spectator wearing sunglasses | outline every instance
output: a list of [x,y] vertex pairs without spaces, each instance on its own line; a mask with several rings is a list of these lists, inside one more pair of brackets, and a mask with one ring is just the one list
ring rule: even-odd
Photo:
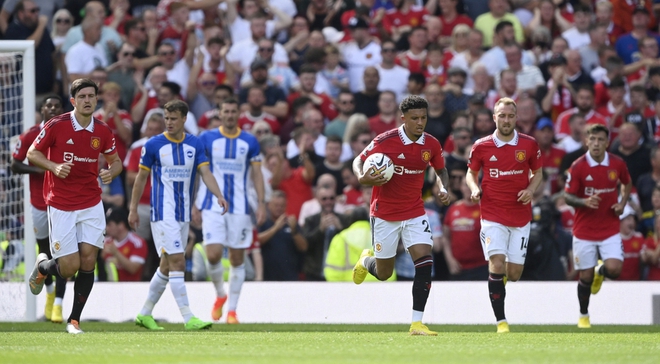
[[70,12],[66,9],[59,9],[55,14],[52,21],[51,26],[51,31],[50,35],[54,45],[55,45],[58,50],[64,42],[68,31],[73,25],[73,18]]
[[337,109],[339,113],[336,118],[329,123],[324,130],[325,137],[336,136],[343,139],[346,131],[349,118],[353,115],[355,108],[355,99],[352,93],[348,90],[344,90],[339,93],[337,100]]
[[131,105],[134,97],[137,91],[137,84],[142,82],[144,75],[144,71],[135,71],[134,66],[134,62],[136,50],[134,46],[125,42],[119,49],[116,55],[117,61],[108,67],[108,80],[117,83],[121,88],[120,107],[127,110]]

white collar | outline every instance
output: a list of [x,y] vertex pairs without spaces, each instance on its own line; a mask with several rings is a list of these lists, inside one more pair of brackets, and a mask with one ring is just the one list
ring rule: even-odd
[[497,137],[497,131],[496,131],[492,134],[494,143],[498,149],[506,145],[508,145],[517,146],[519,138],[519,136],[518,132],[514,129],[514,136],[510,141],[506,142],[505,142],[501,140]]
[[414,143],[422,145],[426,144],[425,143],[425,136],[424,134],[414,142],[407,136],[404,130],[404,126],[402,124],[398,129],[398,133],[401,140],[404,145],[409,145]]
[[77,131],[86,130],[90,132],[94,132],[94,117],[92,117],[91,121],[87,127],[83,128],[77,120],[74,112],[71,112],[71,116],[72,124],[74,131]]
[[585,153],[587,161],[590,167],[594,167],[600,165],[605,166],[609,166],[609,153],[605,151],[605,156],[602,162],[599,163],[594,160],[591,156],[589,152]]

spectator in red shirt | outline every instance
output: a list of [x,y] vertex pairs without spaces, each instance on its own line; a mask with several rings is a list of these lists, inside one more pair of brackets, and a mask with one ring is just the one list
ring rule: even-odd
[[595,111],[594,98],[594,91],[592,86],[588,85],[580,85],[576,91],[575,100],[576,107],[571,109],[567,110],[558,116],[555,122],[555,134],[558,141],[568,136],[570,133],[569,119],[572,114],[579,113],[584,115],[587,124],[600,124],[607,127],[608,125],[606,118]]
[[646,239],[645,249],[642,250],[640,254],[642,262],[649,266],[649,271],[647,276],[647,280],[652,281],[660,281],[660,214],[654,218],[654,233]]
[[645,248],[645,240],[642,234],[635,230],[637,223],[636,213],[630,206],[626,206],[620,218],[620,233],[622,240],[624,255],[624,259],[621,273],[617,280],[630,281],[637,281],[641,280],[642,267],[640,260],[641,251]]
[[142,120],[148,111],[159,106],[157,95],[157,91],[164,82],[168,81],[167,74],[167,70],[161,66],[157,66],[150,71],[144,84],[136,84],[138,92],[134,98],[131,107],[131,119],[137,121]]
[[127,147],[132,143],[132,130],[133,126],[129,113],[125,110],[119,109],[118,105],[122,91],[120,86],[114,82],[107,82],[103,85],[101,98],[103,102],[102,108],[93,113],[93,117],[98,120],[105,122],[112,131],[115,137],[117,152],[120,159],[125,159],[127,151]]
[[141,281],[143,268],[146,261],[147,253],[147,246],[146,241],[130,230],[128,222],[128,213],[124,208],[112,207],[106,212],[106,228],[105,226],[106,237],[104,243],[103,256],[106,266],[106,272],[108,273],[109,281],[117,281],[121,282],[132,281]]
[[300,167],[292,169],[287,159],[282,155],[278,153],[277,163],[271,172],[273,173],[271,184],[273,190],[281,190],[288,196],[288,201],[286,207],[286,214],[295,216],[297,221],[302,205],[304,202],[313,198],[312,189],[312,182],[315,175],[315,171],[313,163],[310,158],[309,153],[314,151],[313,138],[311,132],[303,128],[301,128],[295,131],[293,141],[297,144],[300,151],[299,157]]
[[401,36],[414,28],[422,25],[424,17],[428,15],[427,11],[424,7],[416,5],[416,0],[395,0],[393,1],[395,8],[388,10],[385,16],[386,27],[389,31],[395,41],[398,41]]
[[[464,14],[461,14],[457,12],[458,0],[429,0],[425,6],[427,11],[431,14],[440,14],[440,19],[442,22],[442,28],[440,40],[440,45],[447,46],[450,44],[450,37],[452,36],[453,30],[456,26],[463,24],[471,28],[473,27],[473,22],[471,18]],[[441,10],[438,13],[437,9]]]
[[259,87],[251,87],[248,92],[247,103],[249,109],[242,112],[238,120],[239,127],[247,132],[251,132],[253,126],[259,121],[266,121],[274,134],[279,133],[280,125],[276,117],[263,111],[263,107],[265,103],[265,98],[264,91]]
[[406,51],[398,55],[396,59],[396,63],[407,69],[412,73],[421,73],[426,63],[427,52],[426,49],[428,42],[427,32],[425,28],[417,27],[411,30],[407,38],[410,48]]
[[548,195],[552,195],[560,191],[558,183],[559,177],[559,169],[562,159],[566,153],[565,151],[553,143],[554,138],[554,134],[552,121],[548,118],[544,117],[537,122],[533,135],[538,142],[541,153],[541,161],[543,169],[547,176],[547,183],[544,191],[549,192]]
[[[610,139],[613,140],[618,136],[619,131],[619,127],[623,124],[625,112],[627,106],[625,101],[626,87],[624,79],[620,77],[612,79],[606,87],[608,101],[603,105],[596,108],[596,112],[604,116],[606,119],[611,132]],[[596,90],[598,90],[598,86],[604,83],[600,83],[596,86]]]
[[128,13],[130,6],[129,0],[110,0],[109,7],[112,13],[112,14],[106,17],[104,21],[104,24],[116,30],[120,34],[125,35],[124,27],[125,21],[132,19],[132,16]]
[[380,95],[378,103],[379,113],[375,116],[369,119],[369,126],[372,132],[377,135],[398,127],[397,122],[398,107],[395,94],[391,91],[383,91]]
[[482,281],[488,278],[488,262],[484,260],[480,237],[480,213],[479,204],[470,200],[471,192],[464,179],[461,182],[461,191],[463,198],[450,206],[444,217],[443,226],[443,251],[451,275],[450,279],[458,281]]
[[189,21],[189,9],[187,4],[182,2],[174,2],[169,5],[170,22],[160,35],[158,44],[167,43],[173,45],[178,59],[184,56],[186,42],[190,32],[194,30],[194,23]]
[[338,113],[331,98],[325,93],[318,94],[314,92],[314,87],[317,81],[316,80],[318,76],[316,69],[310,65],[303,65],[300,70],[299,78],[300,82],[300,91],[291,93],[287,99],[290,109],[292,109],[293,101],[302,96],[309,97],[312,101],[317,109],[319,109],[326,120],[332,120],[337,117]]
[[608,34],[608,43],[613,46],[616,42],[619,37],[626,32],[618,25],[613,22],[613,12],[612,3],[609,1],[598,1],[595,6],[595,10],[596,22],[600,24],[604,24],[607,28]]

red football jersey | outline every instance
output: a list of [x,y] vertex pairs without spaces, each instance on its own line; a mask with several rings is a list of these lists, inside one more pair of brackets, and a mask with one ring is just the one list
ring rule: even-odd
[[76,119],[73,112],[68,112],[51,119],[44,127],[33,143],[35,149],[41,152],[51,161],[58,164],[68,162],[73,163],[70,174],[64,179],[54,176],[52,172],[46,171],[45,175],[44,194],[46,204],[65,211],[72,211],[86,209],[99,203],[101,199],[101,189],[98,182],[99,166],[98,160],[100,152],[107,155],[116,154],[115,139],[113,133],[106,124],[93,118],[89,125],[83,129]]
[[[557,118],[555,122],[555,134],[558,140],[570,135],[569,118],[580,111],[576,108],[572,108],[561,113]],[[590,112],[585,115],[585,120],[587,125],[594,124],[600,124],[608,127],[607,119],[602,115],[596,112],[592,109]]]
[[484,170],[482,183],[481,212],[481,219],[496,222],[505,226],[516,227],[521,227],[530,222],[532,217],[531,204],[524,205],[517,201],[519,192],[529,186],[529,177],[530,171],[535,171],[542,167],[541,162],[541,153],[536,140],[532,137],[521,133],[515,132],[514,138],[509,143],[504,143],[495,137],[495,133],[480,139],[473,144],[468,163],[469,168],[474,171]]
[[599,108],[606,105],[610,99],[607,90],[607,85],[603,80],[594,86],[594,101],[595,109]]
[[370,208],[371,215],[387,221],[402,221],[423,216],[425,212],[421,194],[424,182],[424,174],[429,164],[436,170],[445,168],[442,149],[438,140],[426,132],[416,141],[409,140],[402,126],[379,135],[360,153],[360,157],[364,162],[372,153],[382,153],[388,156],[394,163],[394,174],[390,180],[382,186],[373,186]]
[[462,200],[450,206],[445,216],[443,224],[449,228],[451,235],[451,247],[454,258],[461,264],[463,269],[470,269],[485,265],[487,262],[484,258],[483,251],[480,240],[480,231],[481,227],[480,220],[480,209],[478,204],[469,204]]
[[[109,118],[108,120],[104,120],[104,113],[101,109],[96,111],[93,115],[96,120],[104,122],[109,126],[115,136],[117,152],[121,160],[125,160],[127,153],[127,147],[123,140],[119,136],[117,132],[117,128],[114,121],[114,117]],[[118,110],[118,114],[121,121],[129,130],[132,130],[132,122],[130,114],[125,110]]]
[[[12,157],[17,161],[22,162],[26,159],[27,153],[34,140],[36,139],[43,127],[43,123],[32,127],[21,135],[15,147]],[[44,181],[44,174],[38,173],[29,173],[30,197],[30,202],[35,208],[42,211],[46,211],[46,203],[44,199],[43,187]],[[27,164],[33,166],[32,162]]]
[[541,150],[541,162],[542,166],[548,175],[548,182],[550,185],[550,190],[552,194],[559,192],[559,188],[557,182],[559,175],[559,169],[562,160],[566,153],[564,150],[553,145],[547,150]]
[[451,22],[444,17],[440,16],[442,23],[442,29],[440,34],[441,36],[450,37],[454,28],[460,24],[464,24],[473,29],[473,23],[472,19],[468,16],[463,14],[457,14]]
[[[149,110],[160,107],[159,106],[159,104],[156,92],[155,90],[149,90],[145,108],[144,110],[144,114],[140,116],[140,118],[144,118],[144,117]],[[137,93],[133,99],[131,107],[131,111],[136,106],[142,95],[141,93]]]
[[403,14],[400,9],[394,8],[387,11],[383,19],[383,24],[386,30],[391,33],[391,26],[398,27],[408,25],[414,28],[422,25],[425,17],[428,13],[424,6],[413,5],[406,14]]
[[350,186],[346,186],[343,191],[343,193],[345,197],[345,202],[344,200],[345,205],[360,206],[364,203],[363,199],[362,192],[361,190],[357,190],[353,188]]
[[[647,280],[652,281],[660,281],[660,263],[659,263],[655,265],[650,265]],[[645,244],[647,249],[653,250],[657,248],[658,243],[655,239],[654,236],[649,236],[646,240]]]
[[[142,147],[136,147],[131,150],[128,154],[128,162],[126,166],[126,172],[139,172],[139,166],[141,155]],[[144,190],[138,204],[149,205],[151,204],[150,196],[151,198],[151,173],[148,173],[147,179]]]
[[[324,93],[320,94],[314,94],[322,100],[320,105],[315,105],[317,109],[321,112],[324,117],[329,120],[333,120],[337,117],[338,113],[331,98]],[[293,92],[288,96],[287,101],[289,105],[290,114],[293,109],[293,102],[297,99],[301,97],[301,92]]]
[[604,116],[608,122],[610,126],[610,141],[614,140],[618,136],[619,128],[623,124],[624,120],[624,113],[621,113],[616,120],[611,120],[616,110],[616,109],[609,100],[605,105],[596,109],[596,112]]
[[198,126],[203,129],[207,129],[208,128],[208,124],[210,120],[213,116],[219,116],[219,109],[215,108],[217,109],[212,109],[205,112],[198,121]]
[[[558,116],[565,111],[573,107],[572,95],[570,91],[565,87],[559,85],[559,90],[555,92],[552,98],[552,107],[550,112],[551,120],[557,120]],[[553,81],[551,78],[547,83],[547,87],[548,89],[552,88]]]
[[254,117],[248,112],[242,112],[238,120],[238,124],[241,129],[247,132],[251,132],[252,128],[257,121],[263,121],[267,122],[270,126],[273,134],[278,135],[280,129],[280,125],[276,117],[270,114],[263,112],[260,116]]
[[562,229],[567,232],[572,234],[572,230],[574,225],[575,215],[575,208],[571,206],[567,205],[563,205],[558,208],[560,215],[560,220]]
[[598,210],[584,207],[575,209],[575,221],[573,229],[573,235],[580,239],[592,241],[600,241],[619,233],[619,218],[610,207],[617,203],[619,190],[618,185],[620,181],[624,185],[630,183],[631,179],[625,162],[619,157],[608,152],[600,165],[591,158],[589,151],[573,163],[568,172],[565,191],[580,198],[587,198],[597,193],[601,199]]
[[378,114],[368,119],[369,125],[370,130],[375,134],[381,134],[393,129],[397,128],[396,116],[395,115],[394,120],[389,123],[383,121],[380,114]]
[[[147,253],[147,246],[145,240],[133,232],[129,232],[125,239],[118,242],[109,237],[105,238],[104,244],[115,244],[118,251],[132,262],[141,263],[143,266],[146,261]],[[136,272],[131,274],[122,267],[117,265],[118,282],[135,281],[141,281],[143,268],[138,269]],[[111,256],[108,254],[104,253],[105,258]]]
[[644,244],[644,238],[642,234],[638,232],[634,232],[634,234],[627,238],[622,238],[622,242],[624,254],[624,259],[621,273],[617,280],[623,280],[638,281],[641,279],[640,264],[640,252]]
[[[408,69],[412,73],[422,73],[424,72],[423,68],[426,62],[427,53],[426,49],[417,55],[413,54],[412,51],[408,50],[395,59],[396,64]],[[401,58],[405,58],[405,62],[407,65],[403,62]]]
[[434,69],[432,65],[428,65],[424,70],[423,74],[424,74],[426,81],[427,86],[432,83],[436,83],[442,86],[446,83],[447,76],[446,78],[446,67],[442,66]]

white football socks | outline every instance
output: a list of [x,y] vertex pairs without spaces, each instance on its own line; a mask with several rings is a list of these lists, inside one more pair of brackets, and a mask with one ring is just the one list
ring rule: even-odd
[[181,313],[185,324],[193,317],[189,304],[184,278],[184,272],[180,271],[170,271],[169,274],[170,287]]
[[211,278],[215,288],[217,297],[224,297],[227,295],[224,289],[224,270],[221,259],[220,261],[213,265],[210,264],[208,265],[209,269],[209,274]]
[[419,311],[413,310],[412,313],[412,322],[422,321],[424,312],[423,311]]
[[241,264],[240,266],[230,268],[229,283],[229,292],[230,290],[229,299],[229,311],[236,311],[241,289],[246,277],[245,265]]
[[143,307],[140,312],[141,315],[151,315],[154,307],[161,297],[166,287],[169,280],[168,277],[161,273],[159,268],[155,273],[150,282],[148,295]]

